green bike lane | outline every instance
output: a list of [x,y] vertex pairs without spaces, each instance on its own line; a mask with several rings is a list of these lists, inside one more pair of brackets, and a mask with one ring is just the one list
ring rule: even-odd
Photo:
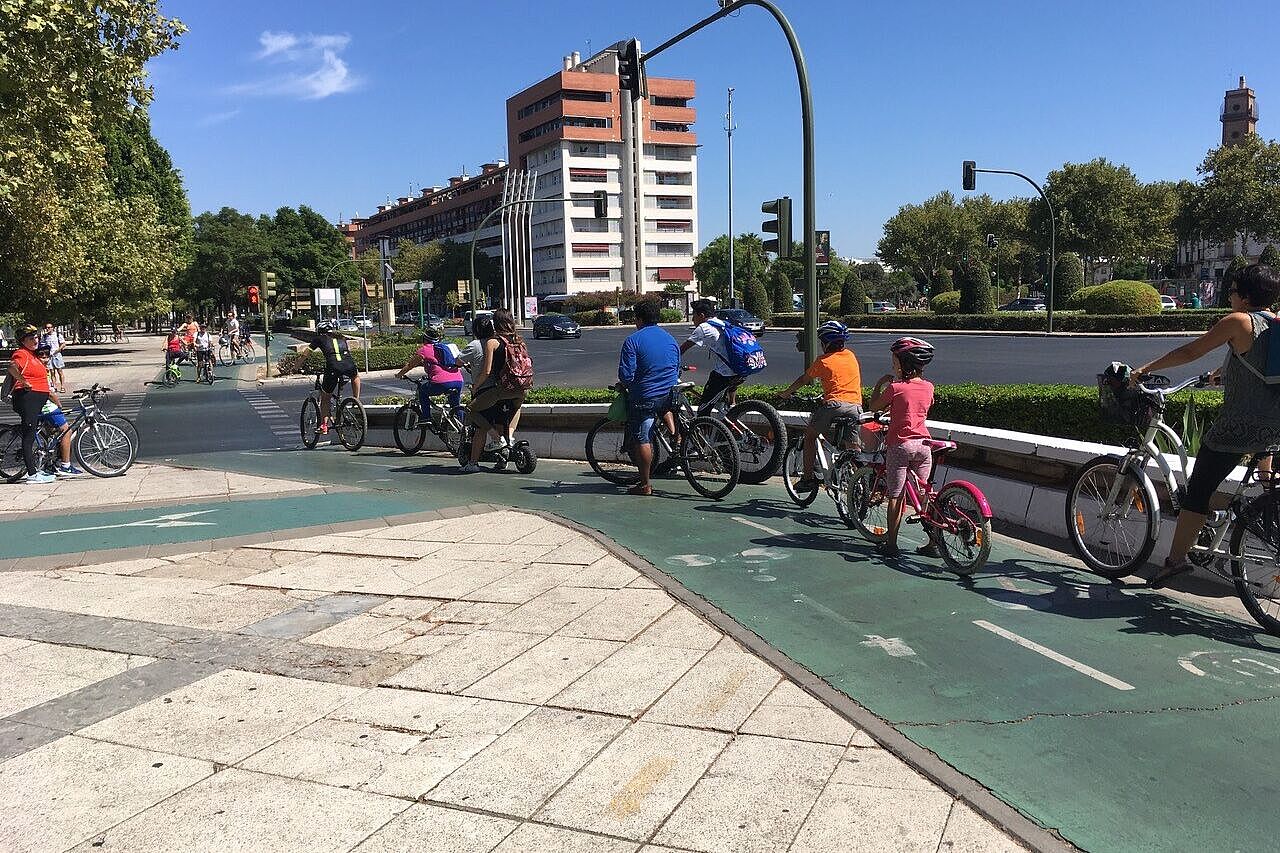
[[[532,475],[460,475],[448,460],[368,450],[353,455],[322,448],[316,451],[241,452],[183,457],[182,463],[335,484],[358,482],[370,492],[319,496],[325,501],[403,502],[423,510],[483,501],[548,511],[600,531],[661,569],[773,646],[1029,816],[1085,850],[1268,849],[1280,835],[1280,788],[1273,769],[1280,747],[1274,724],[1280,695],[1280,643],[1237,620],[1142,589],[1109,583],[998,537],[987,569],[971,579],[958,579],[933,560],[907,558],[888,564],[838,521],[825,497],[803,512],[790,504],[779,486],[741,487],[720,504],[694,496],[682,481],[662,481],[663,498],[631,499],[594,477],[584,465],[543,461]],[[298,526],[281,497],[246,515],[246,526],[273,515],[277,527]],[[368,516],[411,511],[378,505]]]

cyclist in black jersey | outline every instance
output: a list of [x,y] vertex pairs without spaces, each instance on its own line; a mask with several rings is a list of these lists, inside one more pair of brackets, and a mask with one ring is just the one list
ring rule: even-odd
[[335,326],[328,323],[321,323],[317,328],[318,336],[309,344],[309,349],[319,350],[325,356],[325,369],[321,384],[322,396],[320,407],[321,422],[320,427],[321,433],[327,433],[331,397],[337,387],[340,377],[344,378],[352,384],[352,395],[358,400],[360,396],[360,379],[355,360],[350,351],[346,339]]

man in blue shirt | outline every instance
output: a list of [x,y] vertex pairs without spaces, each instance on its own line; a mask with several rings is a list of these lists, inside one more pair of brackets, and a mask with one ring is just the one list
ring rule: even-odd
[[627,430],[632,456],[639,470],[639,483],[627,491],[634,495],[651,495],[650,474],[653,458],[650,435],[657,417],[669,411],[671,391],[679,379],[680,361],[679,346],[673,337],[658,325],[660,310],[657,300],[644,300],[634,305],[637,330],[626,338],[621,350],[618,374],[620,382],[627,394],[628,408]]

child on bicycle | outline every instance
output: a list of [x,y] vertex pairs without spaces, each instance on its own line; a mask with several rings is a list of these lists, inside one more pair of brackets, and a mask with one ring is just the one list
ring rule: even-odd
[[862,395],[860,366],[855,354],[845,346],[849,331],[845,324],[832,320],[821,325],[818,330],[818,337],[824,351],[804,373],[781,393],[783,399],[793,396],[796,390],[816,379],[820,381],[823,393],[822,406],[813,412],[804,433],[803,475],[796,485],[799,490],[810,491],[820,486],[813,473],[819,435],[829,431],[835,419],[839,417],[856,418],[862,414]]
[[456,346],[450,343],[441,343],[443,332],[427,328],[423,334],[424,344],[412,354],[396,375],[397,380],[403,378],[409,371],[422,366],[427,380],[419,385],[419,403],[422,414],[428,417],[432,409],[429,398],[442,394],[446,396],[452,414],[461,422],[466,413],[461,403],[464,379],[458,359],[460,354]]
[[180,358],[183,352],[183,342],[177,331],[171,329],[167,337],[165,345],[165,367],[167,371],[172,365],[176,361]]
[[197,361],[197,375],[199,375],[204,364],[208,361],[211,371],[214,354],[212,339],[205,323],[200,323],[197,334],[194,339],[194,345]]
[[[60,407],[60,399],[52,387],[38,419],[41,424],[51,426],[59,432],[58,449],[58,460],[55,465],[54,471],[55,477],[68,478],[84,474],[71,463],[71,432],[67,426],[67,420]],[[51,361],[52,352],[50,346],[42,345],[36,349],[36,356],[48,367]]]
[[[905,508],[904,495],[908,474],[913,474],[920,484],[928,482],[932,467],[932,452],[925,442],[930,436],[926,426],[926,418],[933,401],[934,386],[923,378],[923,370],[933,359],[934,349],[928,342],[913,337],[903,337],[891,344],[891,355],[894,373],[882,377],[875,386],[868,408],[875,411],[888,411],[890,419],[885,440],[885,487],[888,515],[888,534],[886,540],[876,545],[876,551],[887,557],[896,557],[899,553],[897,540]],[[937,549],[931,541],[915,551],[922,556],[937,556]]]

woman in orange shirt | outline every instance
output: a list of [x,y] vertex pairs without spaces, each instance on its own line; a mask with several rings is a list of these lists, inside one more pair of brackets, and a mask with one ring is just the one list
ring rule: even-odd
[[12,406],[21,419],[22,445],[27,474],[24,482],[32,484],[52,483],[55,479],[53,475],[38,470],[34,445],[39,423],[39,417],[50,391],[47,369],[35,352],[38,344],[38,331],[36,327],[29,325],[19,331],[19,347],[12,357],[7,371],[13,381]]

